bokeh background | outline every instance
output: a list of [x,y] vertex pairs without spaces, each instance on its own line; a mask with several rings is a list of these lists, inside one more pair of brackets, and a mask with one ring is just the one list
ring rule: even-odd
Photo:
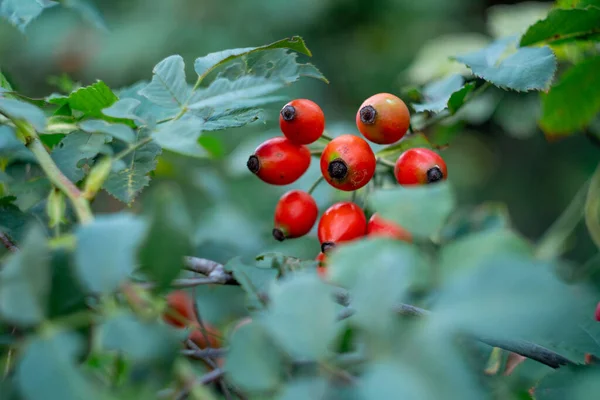
[[[49,9],[30,25],[25,36],[2,20],[0,24],[0,66],[17,90],[35,98],[65,89],[63,74],[84,85],[102,79],[115,89],[150,79],[153,65],[171,54],[181,54],[187,62],[189,81],[194,81],[193,62],[196,57],[224,49],[263,45],[294,34],[302,36],[313,53],[312,61],[330,81],[330,85],[306,78],[283,93],[290,99],[302,96],[317,101],[325,112],[330,135],[355,132],[354,115],[364,99],[380,91],[402,94],[404,88],[464,70],[446,57],[481,48],[496,37],[518,32],[547,12],[552,2],[525,2],[513,4],[496,1],[466,0],[138,0],[96,0],[95,5],[105,20],[108,31],[97,28],[93,14],[89,20],[74,11],[59,7]],[[450,123],[457,132],[449,148],[443,151],[461,207],[470,208],[485,202],[504,203],[516,228],[531,240],[536,240],[559,215],[592,172],[600,158],[600,149],[581,135],[550,144],[535,124],[539,106],[539,94],[518,94],[491,89],[467,107]],[[279,196],[290,188],[308,188],[320,174],[317,161],[297,183],[286,187],[270,187],[252,176],[245,167],[246,159],[260,142],[279,133],[277,121],[280,103],[266,108],[263,121],[241,129],[211,133],[220,145],[215,158],[207,161],[164,154],[153,179],[155,183],[180,184],[196,224],[196,255],[224,262],[236,255],[252,256],[265,251],[277,251],[304,258],[314,259],[320,249],[315,235],[278,244],[271,236],[273,210]],[[566,257],[575,261],[585,261],[595,251],[581,223]],[[315,191],[321,211],[335,200],[349,197],[324,184]],[[124,207],[105,194],[94,203],[95,210],[107,213]],[[152,192],[152,185],[133,205],[134,211],[143,207],[145,198]]]

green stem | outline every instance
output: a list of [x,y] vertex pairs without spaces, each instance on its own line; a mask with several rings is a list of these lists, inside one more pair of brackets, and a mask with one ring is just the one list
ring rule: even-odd
[[390,168],[394,168],[395,167],[395,163],[382,158],[377,158],[377,163],[379,163],[379,164]]
[[318,186],[324,179],[323,175],[322,177],[321,175],[312,185],[307,192],[310,196]]
[[311,157],[312,156],[321,156],[322,152],[322,150],[310,150]]
[[85,224],[94,219],[88,201],[82,197],[79,189],[59,169],[43,145],[34,129],[28,124],[21,121],[13,121],[19,134],[24,138],[26,147],[33,153],[42,169],[52,184],[64,193],[71,202],[80,223]]

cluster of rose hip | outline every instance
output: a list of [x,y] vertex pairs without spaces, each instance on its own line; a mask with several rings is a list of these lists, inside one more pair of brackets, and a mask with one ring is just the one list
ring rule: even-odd
[[[272,138],[262,143],[249,158],[247,164],[248,169],[266,183],[277,185],[287,185],[293,183],[305,173],[311,163],[311,152],[307,146],[324,136],[325,118],[322,110],[315,102],[305,99],[296,99],[285,105],[281,110],[279,119],[282,136]],[[322,214],[318,226],[318,237],[321,244],[321,253],[316,257],[320,264],[319,273],[324,272],[326,254],[338,244],[367,236],[381,235],[411,241],[411,234],[398,225],[375,214],[367,221],[365,214],[357,204],[349,201],[334,203]],[[355,191],[365,186],[374,177],[377,161],[376,156],[367,141],[356,135],[345,134],[330,140],[320,154],[320,166],[323,177],[334,188],[344,191]],[[379,144],[392,144],[403,138],[410,126],[410,113],[405,103],[399,97],[386,93],[379,93],[365,100],[356,114],[356,124],[359,131],[367,140]],[[318,207],[310,192],[291,190],[283,195],[276,206],[273,236],[278,240],[301,237],[310,231],[318,218]],[[427,184],[445,180],[447,176],[447,167],[440,155],[428,148],[412,148],[402,153],[395,163],[394,174],[398,183],[402,186]]]

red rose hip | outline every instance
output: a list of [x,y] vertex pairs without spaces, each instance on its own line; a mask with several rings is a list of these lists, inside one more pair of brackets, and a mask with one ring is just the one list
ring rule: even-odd
[[194,310],[194,304],[192,298],[184,291],[180,290],[171,292],[167,297],[167,308],[163,316],[164,321],[173,326],[180,328],[187,326],[190,322],[194,322],[196,318]]
[[375,173],[376,163],[376,159],[374,154],[368,143],[363,139],[357,136],[347,134],[337,137],[327,144],[321,155],[320,164],[321,171],[326,181],[332,186],[340,190],[347,191],[353,191],[361,188],[369,182]]
[[284,137],[276,137],[263,142],[248,159],[247,164],[248,169],[263,181],[273,185],[287,185],[293,183],[303,175],[310,166],[311,158],[310,151],[306,146],[295,144]]
[[325,119],[323,111],[315,102],[305,99],[297,99],[290,102],[283,107],[280,112],[279,122],[282,133],[291,141],[295,143],[304,145],[312,143],[319,139],[323,133],[325,126]]
[[307,234],[313,228],[318,216],[318,208],[316,203],[312,196],[304,191],[296,190],[292,190],[284,194],[280,199],[275,210],[273,235],[275,239],[282,241],[286,238],[296,238]]
[[391,221],[384,219],[375,213],[371,217],[368,222],[367,229],[367,236],[372,237],[389,237],[408,242],[412,241],[412,234],[397,224]]
[[356,115],[356,124],[359,131],[369,140],[378,144],[390,144],[399,140],[405,135],[409,128],[410,124],[410,113],[405,103],[398,97],[388,93],[379,93],[365,100],[360,107]]
[[322,253],[325,253],[340,243],[347,242],[365,236],[367,228],[367,221],[363,211],[357,204],[350,202],[339,202],[334,204],[324,212],[319,222],[318,229],[318,237],[321,244]]
[[441,156],[432,150],[425,148],[412,148],[402,153],[396,162],[394,172],[396,179],[400,185],[420,185],[438,182],[447,179],[447,167],[445,162]]

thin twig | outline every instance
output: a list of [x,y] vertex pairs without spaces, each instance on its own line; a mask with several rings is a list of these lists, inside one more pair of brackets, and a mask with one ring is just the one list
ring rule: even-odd
[[11,252],[17,252],[18,248],[14,242],[9,237],[9,236],[2,232],[0,232],[0,242]]
[[221,358],[225,356],[227,349],[225,348],[206,348],[202,349],[187,349],[181,350],[181,354],[191,358],[196,359],[204,360],[207,358]]
[[231,273],[226,272],[223,265],[214,261],[206,259],[187,256],[189,257],[184,257],[184,269],[201,274],[210,278],[212,282],[207,282],[207,284],[214,283],[229,285],[239,285]]
[[199,384],[204,385],[211,383],[223,377],[224,373],[224,370],[218,368],[201,377],[198,381]]

